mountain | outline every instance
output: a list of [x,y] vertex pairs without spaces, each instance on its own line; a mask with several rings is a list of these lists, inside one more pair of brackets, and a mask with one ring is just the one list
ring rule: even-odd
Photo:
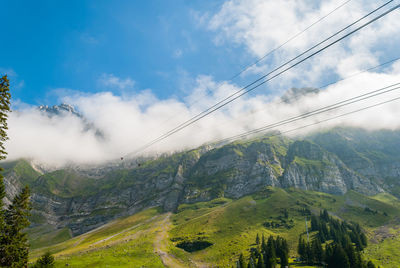
[[96,137],[101,140],[104,139],[104,133],[91,122],[86,118],[70,104],[62,103],[63,104],[50,106],[46,105],[40,105],[37,109],[43,114],[51,118],[53,117],[60,116],[72,116],[77,118],[81,120],[83,127],[84,125],[83,132],[94,131]]
[[342,195],[351,190],[367,195],[373,195],[385,192],[400,197],[400,149],[400,131],[379,131],[371,132],[359,129],[343,128],[337,128],[294,139],[279,136],[263,137],[239,141],[214,148],[201,148],[145,160],[137,166],[133,160],[122,160],[111,168],[96,169],[97,173],[93,176],[93,170],[67,168],[59,170],[44,172],[25,160],[3,163],[7,195],[9,201],[24,184],[28,184],[32,190],[33,214],[32,218],[33,226],[49,225],[56,229],[68,228],[75,235],[82,234],[118,217],[130,215],[149,207],[160,207],[165,211],[176,211],[180,204],[188,204],[207,201],[222,197],[236,199],[256,192],[266,186],[311,190],[333,194]]
[[38,108],[38,110],[48,115],[49,116],[58,116],[62,115],[69,114],[82,118],[83,116],[78,112],[77,112],[73,106],[65,103],[63,103],[59,105],[50,106],[52,107],[45,105],[40,105]]

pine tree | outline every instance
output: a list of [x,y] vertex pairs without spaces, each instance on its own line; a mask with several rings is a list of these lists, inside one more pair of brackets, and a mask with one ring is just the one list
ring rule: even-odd
[[284,218],[288,219],[289,215],[288,211],[286,208],[283,210]]
[[327,262],[329,268],[350,268],[349,260],[347,255],[346,253],[341,246],[341,245],[337,244],[339,245],[335,245],[333,250],[332,257],[331,255]]
[[1,265],[9,267],[23,267],[27,265],[29,248],[27,238],[27,234],[22,231],[30,225],[29,221],[27,218],[30,214],[29,212],[31,208],[29,199],[30,195],[29,187],[27,185],[14,199],[11,205],[10,204],[5,213],[5,235],[3,241],[2,248],[4,249],[2,261]]
[[[11,95],[9,91],[9,81],[6,75],[0,78],[0,160],[5,159],[7,153],[5,149],[4,143],[8,138],[6,130],[8,129],[7,118],[10,111],[10,101]],[[6,237],[7,239],[6,229],[4,205],[3,200],[5,196],[5,188],[2,174],[0,173],[0,262],[0,266],[7,266],[4,265],[6,254],[5,249]],[[2,171],[2,168],[0,168],[0,172]]]
[[255,259],[251,256],[249,260],[249,262],[247,268],[256,268],[255,265],[254,260]]
[[321,231],[319,232],[322,232],[323,236],[320,236],[324,238],[324,240],[321,239],[321,241],[322,243],[326,241],[327,240],[329,240],[329,232],[326,222],[321,222]]
[[259,245],[260,243],[260,238],[258,233],[257,232],[256,240],[256,244]]
[[324,253],[321,242],[318,238],[317,238],[313,240],[312,245],[313,262],[319,264],[321,264],[324,259]]
[[8,128],[7,120],[8,116],[8,114],[11,110],[10,109],[10,101],[11,95],[9,91],[9,81],[7,77],[7,75],[6,75],[1,78],[0,79],[0,160],[6,158],[7,151],[6,153],[5,148],[4,142],[9,139],[8,138],[6,131]]
[[330,259],[331,260],[333,253],[333,248],[330,244],[326,244],[325,247],[325,262],[328,263],[329,263]]
[[264,234],[262,234],[261,245],[262,252],[263,251],[265,251],[266,247],[265,238]]
[[54,258],[49,252],[46,252],[43,256],[38,259],[34,266],[34,268],[50,268],[55,267]]
[[247,267],[245,265],[244,257],[242,253],[241,253],[239,257],[238,264],[238,268],[243,268]]
[[368,240],[366,236],[362,231],[360,234],[360,238],[362,246],[362,249],[366,247],[367,247],[368,243]]
[[311,231],[320,231],[320,225],[318,220],[316,216],[314,215],[312,215],[311,218]]
[[329,222],[330,219],[328,211],[325,209],[324,209],[320,217],[321,217],[321,219],[327,222]]
[[305,257],[306,263],[311,265],[312,264],[313,264],[314,255],[313,252],[311,245],[308,241],[305,246]]
[[261,253],[258,259],[257,264],[257,266],[255,267],[260,268],[265,268],[265,266],[263,256]]
[[4,246],[3,246],[5,242],[4,240],[5,238],[5,224],[4,217],[3,200],[5,196],[5,188],[2,175],[0,173],[0,267],[3,262],[4,250]]
[[5,235],[5,224],[4,217],[3,200],[5,196],[5,188],[2,175],[0,173],[0,267],[4,265],[2,265],[5,261],[4,256],[5,258],[5,248],[4,246],[6,241],[5,240],[6,236]]
[[274,240],[272,236],[270,236],[267,243],[266,247],[265,256],[265,263],[266,268],[271,268],[275,267],[276,263],[275,241]]
[[346,252],[349,260],[350,267],[355,268],[356,268],[360,267],[361,263],[360,265],[359,260],[354,248],[354,246],[350,244],[349,243],[345,249]]
[[280,257],[281,268],[284,268],[288,266],[289,265],[289,261],[288,252],[284,251]]
[[304,240],[300,235],[298,245],[298,249],[297,251],[299,255],[301,260],[304,261],[305,261],[306,257],[306,245]]

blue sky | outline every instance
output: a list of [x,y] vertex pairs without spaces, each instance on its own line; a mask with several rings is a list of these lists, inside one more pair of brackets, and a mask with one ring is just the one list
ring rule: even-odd
[[[285,0],[230,0],[206,1],[202,0],[146,1],[90,1],[0,0],[2,15],[0,19],[2,34],[0,45],[0,73],[8,73],[12,83],[13,108],[18,111],[9,115],[9,140],[6,144],[10,159],[26,157],[58,165],[74,162],[85,163],[108,161],[129,154],[237,91],[248,82],[263,75],[368,13],[386,1],[348,0]],[[244,96],[150,148],[146,153],[157,153],[192,148],[290,118],[400,81],[400,61],[396,61],[382,69],[374,69],[325,88],[320,93],[297,96],[293,102],[283,104],[279,97],[292,87],[319,87],[340,78],[345,78],[389,60],[399,57],[400,31],[400,12],[396,11],[378,21]],[[331,121],[329,126],[348,125],[371,129],[387,129],[400,128],[400,105],[393,103],[350,117]],[[42,104],[53,105],[63,101],[73,105],[83,116],[85,120],[66,114],[51,119],[34,107]],[[266,54],[332,11],[336,11],[290,42],[266,59],[253,66],[235,81],[227,80],[245,66]],[[332,116],[381,101],[398,97],[398,91],[391,92],[354,106],[332,111]],[[284,131],[328,117],[322,114],[318,117],[280,127],[276,130]],[[97,129],[104,134],[105,139],[98,139]],[[398,4],[399,0],[395,0],[385,10]],[[352,27],[349,31],[366,22],[365,20]],[[87,129],[87,122],[91,123],[93,129]]]
[[[63,96],[77,92],[92,93],[110,91],[118,96],[124,93],[134,94],[148,89],[160,99],[175,98],[180,99],[192,93],[196,85],[196,79],[201,75],[210,75],[216,81],[227,80],[247,65],[282,43],[342,3],[343,1],[312,2],[305,0],[298,3],[251,0],[250,2],[242,1],[163,0],[141,1],[121,0],[117,1],[93,0],[52,1],[48,0],[36,1],[23,0],[13,1],[0,0],[4,12],[0,18],[3,40],[0,44],[0,73],[8,73],[11,79],[13,99],[33,105],[48,104],[57,104]],[[259,76],[289,58],[370,10],[378,4],[359,0],[354,0],[327,19],[315,27],[304,34],[304,39],[295,40],[272,58],[262,63],[249,74],[234,81],[239,85],[245,85],[246,81]],[[283,82],[277,82],[272,86],[284,89],[292,87],[311,86],[317,87],[344,74],[338,63],[334,65],[325,60],[321,65],[320,58],[327,56],[323,54],[314,61],[309,61],[302,70],[288,75]],[[398,39],[387,40],[383,43],[377,42],[371,46],[366,45],[367,55],[361,64],[353,60],[350,65],[356,68],[367,67],[394,56]],[[352,48],[344,45],[339,52],[332,48],[327,57],[351,58]],[[267,95],[271,88],[265,86],[257,91]],[[370,41],[373,33],[362,37]]]
[[218,79],[225,79],[249,60],[240,53],[240,48],[216,46],[213,41],[213,33],[199,26],[194,13],[204,13],[218,9],[222,5],[222,1],[183,0],[167,1],[80,1],[0,1],[3,11],[0,20],[2,27],[2,36],[7,38],[0,43],[0,67],[3,72],[8,71],[13,85],[12,92],[14,98],[30,104],[53,104],[58,101],[53,91],[60,88],[90,92],[110,90],[118,94],[119,88],[104,86],[100,81],[105,74],[135,81],[135,86],[129,90],[140,90],[149,88],[161,99],[172,95],[179,96],[190,89],[190,82],[195,75],[202,74],[212,75]]

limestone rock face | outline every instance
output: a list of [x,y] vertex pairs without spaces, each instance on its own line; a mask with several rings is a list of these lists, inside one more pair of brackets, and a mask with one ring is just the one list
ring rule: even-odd
[[285,188],[292,187],[335,194],[343,194],[350,190],[370,195],[385,191],[400,197],[396,189],[400,189],[400,131],[367,132],[355,129],[335,129],[299,139],[292,139],[276,136],[246,140],[218,146],[206,146],[193,150],[143,160],[139,167],[134,160],[120,165],[111,165],[88,170],[83,167],[71,167],[60,170],[39,171],[30,163],[24,160],[3,163],[6,189],[6,205],[18,193],[24,184],[28,184],[32,192],[33,215],[32,226],[48,223],[56,228],[69,227],[74,235],[81,234],[99,226],[117,217],[131,214],[150,207],[159,207],[165,211],[175,211],[180,204],[207,201],[218,197],[237,198],[260,191],[267,186],[281,187]]
[[285,170],[282,180],[282,186],[300,188],[306,190],[311,190],[324,192],[334,194],[343,194],[350,190],[355,190],[364,194],[376,194],[382,191],[380,187],[346,167],[346,166],[338,157],[331,153],[324,150],[320,146],[309,141],[295,141],[289,148],[287,156],[288,165]]

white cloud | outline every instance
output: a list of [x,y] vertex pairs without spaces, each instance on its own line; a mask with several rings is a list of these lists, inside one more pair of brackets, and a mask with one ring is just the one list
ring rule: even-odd
[[[63,100],[74,105],[94,127],[87,129],[87,122],[71,115],[56,116],[50,118],[30,107],[20,105],[20,109],[10,114],[9,123],[9,133],[10,139],[6,144],[10,159],[29,157],[48,164],[60,165],[68,163],[96,163],[112,160],[129,154],[215,103],[222,98],[237,91],[239,87],[226,82],[217,82],[207,76],[198,76],[193,92],[183,102],[173,99],[160,100],[148,90],[129,96],[118,96],[108,92],[93,94],[76,94],[65,97]],[[290,104],[283,103],[278,99],[272,100],[270,95],[245,96],[165,140],[156,144],[143,153],[165,152],[192,148],[208,142],[224,138],[295,116],[308,111],[326,106],[344,99],[356,96],[379,88],[400,81],[400,73],[396,68],[390,68],[391,73],[366,73],[327,88],[319,94],[303,97]],[[373,129],[387,128],[392,129],[400,127],[399,101],[321,125],[332,126],[341,124]],[[362,107],[399,96],[400,89],[387,94],[325,114],[324,114],[277,128],[283,131],[304,125]],[[99,137],[95,131],[100,131],[105,137]]]
[[[215,44],[226,46],[243,46],[249,54],[255,58],[259,58],[276,48],[343,3],[334,0],[322,1],[316,4],[307,0],[286,1],[264,0],[229,0],[210,18],[207,28],[215,33]],[[393,47],[388,44],[400,44],[400,12],[393,12],[342,42],[333,46],[287,73],[283,75],[280,81],[275,80],[270,83],[275,90],[287,88],[293,86],[308,86],[324,80],[328,74],[343,76],[351,72],[365,68],[375,64],[383,56],[393,54]],[[266,73],[266,70],[270,70],[300,53],[366,14],[383,3],[376,1],[360,1],[350,2],[288,43],[281,49],[256,66],[250,69],[247,73]],[[367,18],[354,26],[359,26],[367,21]]]
[[[70,115],[49,118],[31,107],[21,105],[20,111],[9,114],[9,140],[6,144],[10,159],[29,157],[51,164],[102,162],[118,158],[134,151],[241,88],[237,85],[224,81],[216,81],[212,77],[199,75],[194,81],[187,74],[182,81],[182,90],[187,93],[182,102],[172,97],[161,101],[149,89],[130,95],[117,96],[110,92],[90,94],[73,91],[59,91],[65,102],[73,104],[94,127],[89,129],[84,121]],[[256,91],[239,99],[169,138],[151,147],[146,153],[163,152],[195,147],[205,143],[238,134],[344,100],[400,81],[400,66],[398,62],[381,70],[374,70],[330,86],[319,93],[300,98],[295,102],[287,104],[272,98],[278,95],[279,90],[294,87],[320,85],[326,76],[343,77],[388,59],[393,53],[384,49],[387,41],[392,45],[400,42],[400,13],[391,15],[337,46],[280,77],[271,85],[277,88],[273,96]],[[245,47],[249,54],[256,58],[261,56],[339,5],[335,0],[322,1],[318,6],[309,5],[311,1],[302,0],[290,1],[233,0],[225,3],[215,15],[203,15],[201,23],[210,17],[208,28],[215,31],[218,43],[226,45],[232,43]],[[327,36],[368,11],[378,4],[372,1],[351,1],[351,5],[344,7],[300,37],[289,44],[266,63],[250,68],[253,73],[263,72]],[[327,126],[348,125],[372,129],[394,129],[400,127],[400,107],[399,101],[316,126],[311,129]],[[305,125],[392,98],[399,97],[399,90],[337,110],[280,127],[279,130],[284,131]],[[103,74],[100,80],[102,86],[111,88],[126,89],[134,86],[134,81],[129,78],[122,79],[112,74]],[[105,135],[99,139],[96,129]]]
[[117,88],[121,90],[128,88],[132,88],[134,86],[135,82],[135,81],[130,78],[127,78],[123,79],[116,76],[112,74],[102,74],[99,80],[100,84],[103,86],[110,88]]

